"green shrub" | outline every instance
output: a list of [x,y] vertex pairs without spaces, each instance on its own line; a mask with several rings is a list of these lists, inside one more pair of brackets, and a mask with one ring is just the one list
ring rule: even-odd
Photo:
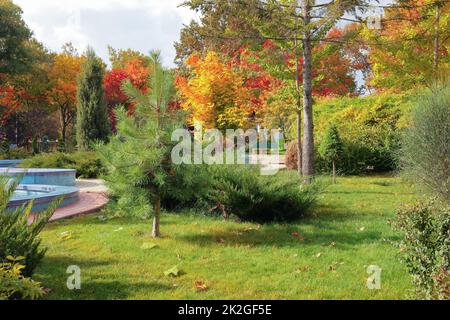
[[21,167],[26,168],[50,168],[73,169],[77,169],[77,177],[89,179],[97,178],[106,173],[106,169],[102,164],[100,159],[95,152],[78,152],[69,154],[57,152],[53,153],[37,155],[24,161]]
[[45,226],[57,207],[59,202],[54,203],[47,211],[40,213],[38,217],[33,224],[29,225],[28,220],[32,207],[32,201],[25,208],[25,205],[14,210],[7,209],[7,205],[13,194],[17,183],[11,183],[4,177],[0,177],[0,262],[6,262],[8,256],[17,257],[21,256],[26,258],[24,260],[25,267],[23,271],[23,275],[29,277],[32,275],[34,270],[45,254],[45,250],[40,247],[41,241],[38,236]]
[[8,149],[8,151],[2,153],[1,151],[0,154],[0,160],[20,160],[29,158],[33,156],[34,155],[26,150],[27,149],[21,148],[16,148],[12,149]]
[[421,95],[414,104],[412,112],[412,121],[411,125],[405,132],[402,142],[401,163],[405,173],[413,180],[431,191],[434,196],[438,196],[447,203],[450,203],[450,102],[449,98],[450,94],[450,83],[444,86],[436,86],[430,90],[428,90]]
[[420,297],[428,299],[450,299],[450,207],[443,208],[431,200],[424,203],[418,203],[401,208],[397,214],[397,219],[394,224],[397,229],[401,231],[403,235],[400,246],[404,261],[413,279],[414,284]]
[[213,187],[210,194],[210,198],[214,203],[218,204],[217,208],[223,208],[226,214],[232,214],[244,221],[251,221],[263,223],[270,222],[284,222],[296,220],[305,216],[308,210],[315,201],[320,191],[320,184],[316,183],[311,186],[304,186],[300,184],[300,180],[296,172],[281,172],[274,176],[261,176],[258,167],[233,165],[211,166],[210,171],[214,181]]
[[[344,150],[339,162],[339,171],[344,174],[361,174],[366,172],[369,167],[375,172],[388,172],[398,169],[398,154],[400,147],[400,139],[402,130],[406,128],[408,124],[409,111],[411,107],[411,94],[393,94],[386,93],[365,97],[347,97],[319,100],[314,107],[316,145],[321,145],[327,130],[331,125],[336,124],[342,140]],[[316,157],[316,173],[327,173],[331,172],[329,163],[317,152]]]
[[43,296],[44,292],[39,283],[34,281],[30,278],[22,276],[22,271],[25,267],[20,262],[24,257],[8,257],[8,262],[0,262],[0,300],[5,300],[17,298],[26,299],[37,299]]

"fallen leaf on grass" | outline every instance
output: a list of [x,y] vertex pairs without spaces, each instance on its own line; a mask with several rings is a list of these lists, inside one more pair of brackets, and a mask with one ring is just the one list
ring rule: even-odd
[[176,266],[173,267],[165,271],[164,274],[165,276],[178,277],[180,274],[181,276],[182,271]]
[[208,288],[204,281],[200,280],[196,280],[194,284],[194,285],[197,290],[197,291],[202,292],[207,291],[208,289]]
[[68,240],[72,238],[72,233],[68,231],[66,231],[59,234],[59,239],[63,241],[64,241]]
[[113,231],[116,232],[121,231],[125,228],[121,227],[115,230]]
[[358,231],[363,232],[365,229],[365,227],[362,227],[358,229],[360,230]]
[[315,255],[316,258],[320,258],[322,256],[322,252],[320,252]]
[[292,237],[297,238],[301,241],[305,241],[307,238],[301,235],[297,232],[293,232],[292,235]]
[[153,243],[146,242],[142,244],[141,249],[146,250],[150,250],[158,247],[159,246]]

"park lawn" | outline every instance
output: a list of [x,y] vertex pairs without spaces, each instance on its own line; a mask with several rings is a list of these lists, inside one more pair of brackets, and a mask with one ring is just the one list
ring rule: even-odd
[[[50,224],[42,234],[43,244],[49,248],[34,277],[51,290],[47,299],[403,299],[408,297],[412,289],[405,267],[399,262],[398,251],[391,243],[399,238],[387,222],[394,217],[396,208],[403,203],[411,202],[415,198],[412,186],[393,176],[340,178],[337,185],[328,187],[309,217],[289,225],[274,224],[260,226],[256,224],[235,222],[192,214],[165,214],[162,223],[163,239],[155,240],[150,238],[151,222],[120,218],[104,221],[95,216],[84,217]],[[66,286],[67,275],[66,270],[71,264],[81,267],[82,290],[69,291]],[[378,265],[381,269],[381,290],[369,290],[366,286],[368,265]],[[183,272],[177,277],[165,276],[163,272],[175,266]],[[198,291],[193,284],[198,280],[202,281],[207,287],[207,291]],[[144,244],[157,244],[156,248],[142,249]]]

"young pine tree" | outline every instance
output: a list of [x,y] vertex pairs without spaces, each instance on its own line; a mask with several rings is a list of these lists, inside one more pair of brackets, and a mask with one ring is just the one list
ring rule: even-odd
[[151,54],[151,76],[149,82],[148,94],[144,94],[139,90],[133,87],[129,81],[124,84],[124,90],[137,107],[132,117],[121,107],[117,112],[117,134],[113,136],[108,145],[99,145],[97,149],[109,172],[105,179],[113,195],[117,199],[118,209],[136,215],[147,217],[153,212],[153,222],[152,237],[160,237],[160,223],[161,201],[166,198],[183,201],[193,198],[202,187],[193,184],[201,176],[194,165],[175,165],[171,160],[172,148],[178,143],[171,140],[172,134],[175,129],[183,128],[184,115],[177,111],[169,111],[169,105],[175,94],[172,73],[161,66],[158,54]]
[[105,73],[104,66],[100,58],[97,57],[92,49],[88,48],[86,55],[87,59],[82,67],[82,71],[78,79],[77,106],[77,121],[76,125],[78,146],[80,150],[86,151],[90,149],[94,141],[107,141],[110,134],[110,127],[107,108],[104,98],[103,85],[103,78]]
[[325,134],[324,138],[319,148],[319,153],[327,162],[332,164],[333,179],[333,183],[336,184],[336,164],[342,156],[343,150],[343,143],[340,137],[337,127],[333,125],[328,128]]

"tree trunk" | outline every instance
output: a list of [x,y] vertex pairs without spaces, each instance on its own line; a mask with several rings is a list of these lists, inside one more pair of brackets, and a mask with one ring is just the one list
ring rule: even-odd
[[296,34],[295,39],[295,48],[296,70],[295,74],[296,80],[296,85],[297,107],[297,140],[298,138],[297,145],[297,160],[298,172],[301,177],[302,175],[302,136],[301,132],[302,128],[301,120],[302,122],[301,107],[301,103],[300,80],[300,67],[299,63],[298,44],[297,32],[298,22],[297,14],[296,13],[295,30]]
[[152,236],[153,238],[157,238],[160,237],[160,217],[161,203],[161,199],[158,195],[157,197],[154,206],[154,215],[152,232]]
[[302,12],[304,23],[302,43],[303,41],[303,128],[304,132],[303,137],[303,143],[302,166],[303,176],[307,184],[311,183],[314,173],[314,138],[312,90],[312,45],[311,32],[309,29],[311,20],[310,13],[311,8],[310,5],[309,0],[303,0],[302,5]]
[[334,160],[332,161],[333,169],[333,184],[336,184],[337,183],[336,178],[336,164]]
[[66,134],[68,122],[66,118],[66,112],[63,106],[62,108],[61,106],[60,111],[61,130],[61,137],[65,150],[66,142]]
[[435,27],[434,46],[434,66],[436,78],[438,76],[439,62],[439,31],[440,15],[440,11],[438,3],[436,3],[435,14]]

